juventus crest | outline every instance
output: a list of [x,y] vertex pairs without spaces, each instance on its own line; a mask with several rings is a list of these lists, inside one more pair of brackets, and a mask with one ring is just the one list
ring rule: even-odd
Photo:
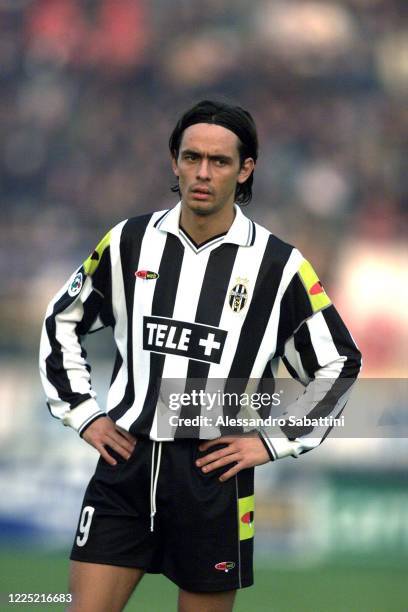
[[248,279],[237,278],[234,286],[230,292],[229,297],[229,302],[230,306],[234,312],[240,312],[244,308],[246,303],[248,299],[248,288],[247,290]]

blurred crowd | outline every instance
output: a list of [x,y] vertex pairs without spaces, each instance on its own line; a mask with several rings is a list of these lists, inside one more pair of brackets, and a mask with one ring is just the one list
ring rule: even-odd
[[[1,310],[1,348],[15,352],[37,344],[40,320],[46,301],[112,225],[126,217],[171,206],[177,201],[170,191],[171,180],[167,140],[180,113],[202,97],[222,97],[239,103],[252,113],[259,128],[260,156],[255,175],[254,199],[246,213],[305,252],[339,302],[350,305],[347,281],[355,253],[376,265],[375,252],[395,253],[396,281],[399,285],[404,253],[402,243],[406,226],[408,95],[408,14],[405,0],[253,0],[199,0],[0,0],[0,185],[2,191],[0,229]],[[390,333],[390,322],[380,317],[376,329],[382,334]],[[390,292],[390,278],[379,279]],[[371,327],[363,344],[373,340]]]

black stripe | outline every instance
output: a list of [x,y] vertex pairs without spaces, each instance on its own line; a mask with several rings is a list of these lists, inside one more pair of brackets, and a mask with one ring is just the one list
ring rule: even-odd
[[[67,309],[76,300],[78,296],[70,297],[67,291],[61,297],[54,305],[52,314],[46,319],[45,326],[50,344],[51,348],[51,352],[45,360],[47,378],[57,391],[58,395],[61,400],[70,404],[71,408],[75,407],[86,400],[91,398],[91,393],[81,394],[73,391],[66,371],[64,367],[62,347],[56,336],[56,317]],[[86,351],[81,346],[81,354],[86,358]],[[84,273],[82,266],[78,271]],[[79,343],[79,338],[77,332],[75,332],[77,336]]]
[[299,380],[299,375],[297,372],[285,356],[284,357],[283,355],[282,360],[291,377],[297,380]]
[[[275,383],[275,379],[271,368],[271,364],[269,361],[266,365],[260,381],[258,387],[258,393],[267,393],[271,398],[275,390],[276,387]],[[264,406],[262,405],[257,411],[257,415],[261,418],[267,418],[270,414],[271,406],[266,405]]]
[[[184,248],[179,239],[172,234],[168,233],[159,268],[159,276],[155,288],[152,304],[151,316],[172,317],[174,309],[184,253]],[[149,381],[143,408],[139,417],[132,425],[128,431],[136,433],[136,428],[139,435],[149,435],[160,391],[161,381],[166,355],[150,352],[150,366]]]
[[341,398],[349,389],[354,383],[354,379],[339,377],[334,381],[332,386],[325,396],[321,401],[317,403],[315,407],[308,413],[308,417],[315,418],[330,416],[333,410]]
[[111,277],[112,271],[110,245],[109,248],[105,249],[102,255],[101,260],[95,272],[92,276],[93,287],[102,293],[104,297],[99,315],[102,322],[105,327],[109,326],[114,327],[115,323],[112,306],[112,286]]
[[244,323],[242,327],[236,353],[227,378],[235,378],[248,379],[266,329],[277,294],[285,266],[292,250],[290,246],[270,234],[257,278],[251,303]]
[[90,294],[83,304],[84,312],[82,319],[77,326],[77,331],[78,335],[83,335],[87,334],[90,328],[95,321],[100,311],[103,299],[99,294],[93,291]]
[[110,411],[111,418],[116,421],[132,406],[135,397],[133,371],[133,343],[132,339],[133,317],[134,301],[135,273],[138,269],[142,240],[152,215],[151,214],[129,219],[123,227],[121,236],[120,247],[120,253],[122,268],[125,298],[127,313],[127,362],[128,380],[123,398],[117,406]]
[[311,339],[310,333],[306,321],[297,331],[294,335],[294,345],[300,356],[300,358],[303,368],[310,378],[314,378],[314,374],[321,366],[318,361]]
[[[82,319],[78,324],[77,331],[79,335],[84,335],[88,333],[93,333],[104,327],[111,326],[115,324],[112,307],[111,270],[110,248],[108,246],[104,251],[100,262],[95,272],[92,276],[92,284],[93,290],[83,304],[84,312]],[[97,330],[89,331],[99,315],[102,324]]]
[[[212,252],[209,257],[201,289],[195,317],[195,322],[218,327],[220,321],[233,268],[238,250],[238,245],[225,244]],[[190,360],[188,367],[185,392],[190,394],[193,389],[198,391],[205,388],[211,364]],[[188,437],[196,437],[199,433],[199,426],[194,431],[192,427],[187,428],[181,426],[177,428],[175,438]],[[180,418],[196,416],[200,414],[200,407],[186,406],[180,410]]]
[[354,342],[348,330],[334,306],[330,306],[322,311],[322,314],[330,331],[334,343],[339,354],[347,357],[347,361],[343,365],[340,377],[351,378],[356,378],[361,367],[361,354]]
[[313,311],[310,302],[303,284],[300,279],[299,275],[295,274],[288,286],[282,298],[280,308],[280,314],[275,355],[280,356],[284,356],[284,346],[286,342],[294,333],[306,319],[313,315]]
[[255,242],[256,234],[256,227],[254,223],[254,222],[251,221],[252,225],[252,236],[251,241],[249,245],[249,246],[253,246]]

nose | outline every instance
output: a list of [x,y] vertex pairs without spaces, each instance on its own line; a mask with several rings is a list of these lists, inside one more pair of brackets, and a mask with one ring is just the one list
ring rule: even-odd
[[200,162],[197,169],[197,179],[202,180],[210,180],[211,176],[210,175],[210,169],[209,160],[204,158],[200,161]]

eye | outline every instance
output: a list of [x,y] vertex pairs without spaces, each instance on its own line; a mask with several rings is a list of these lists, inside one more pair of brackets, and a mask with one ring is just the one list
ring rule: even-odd
[[225,161],[227,160],[221,159],[216,159],[215,161],[215,165],[219,167],[221,167],[225,166],[227,162]]
[[183,155],[183,159],[187,161],[196,161],[197,159],[197,155],[193,153],[186,153]]

